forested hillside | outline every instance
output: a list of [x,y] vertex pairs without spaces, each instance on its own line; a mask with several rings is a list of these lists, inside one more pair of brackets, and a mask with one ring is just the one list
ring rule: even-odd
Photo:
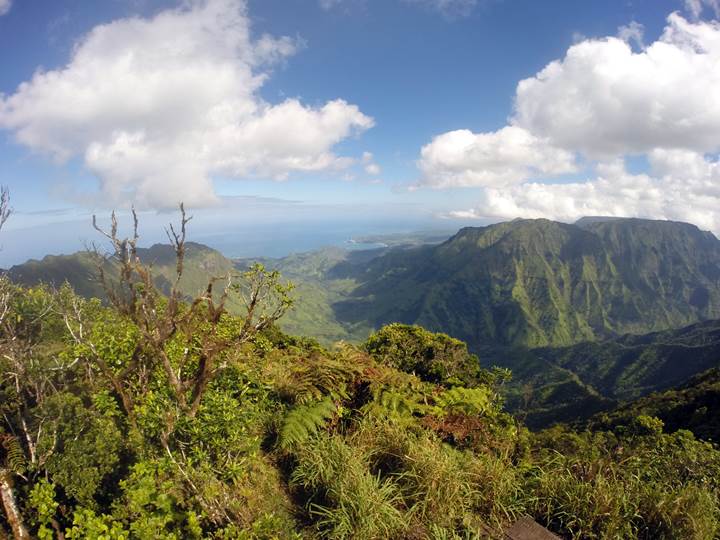
[[[485,227],[464,229],[445,242],[437,244],[437,236],[409,235],[387,238],[391,246],[359,251],[331,248],[260,261],[296,284],[294,305],[277,325],[289,334],[313,336],[326,346],[341,340],[360,343],[375,329],[395,321],[413,323],[463,339],[488,364],[509,367],[514,373],[513,382],[504,389],[509,409],[523,414],[530,425],[539,426],[586,417],[622,401],[674,386],[719,363],[717,324],[711,321],[673,330],[699,320],[718,317],[720,286],[720,241],[691,225],[662,221],[592,218],[570,225],[543,220],[521,220]],[[48,257],[11,268],[8,275],[15,281],[27,285],[46,283],[59,286],[66,280],[84,297],[104,297],[104,293],[94,276],[98,259],[88,252],[68,256]],[[204,245],[188,243],[183,277],[177,287],[187,299],[204,289],[208,276],[221,277],[248,269],[254,259],[231,261]],[[172,248],[166,244],[138,250],[139,259],[153,267],[155,285],[166,291],[175,271]],[[243,306],[229,298],[228,311],[239,315]]]
[[[98,279],[97,271],[99,262],[111,273],[117,272],[117,262],[111,259],[105,260],[103,254],[90,251],[83,251],[69,255],[49,255],[40,260],[31,260],[21,265],[14,266],[7,271],[8,277],[16,283],[28,285],[46,284],[57,288],[68,282],[78,294],[88,298],[104,298],[105,293]],[[180,290],[190,298],[206,286],[209,277],[223,277],[234,271],[234,264],[217,251],[198,243],[188,242],[186,246],[183,275],[179,284]],[[155,284],[162,290],[168,291],[176,269],[175,252],[170,244],[157,244],[147,248],[138,247],[137,254],[142,263],[152,267]]]
[[720,318],[720,242],[711,234],[684,223],[627,219],[570,225],[544,220],[520,220],[479,228],[465,228],[441,245],[389,253],[373,260],[362,273],[352,275],[359,284],[349,299],[334,307],[339,321],[369,321],[375,326],[394,321],[414,323],[461,338],[477,351],[500,345],[535,347],[564,345],[627,333],[637,334],[684,326],[705,319]]
[[[282,329],[292,334],[312,336],[327,346],[344,339],[358,343],[367,338],[373,328],[369,322],[351,323],[337,319],[333,306],[348,297],[358,284],[351,276],[363,270],[369,261],[392,250],[403,250],[443,241],[449,236],[434,232],[430,233],[399,234],[378,236],[358,240],[383,246],[365,250],[354,250],[335,247],[329,247],[305,253],[292,254],[279,259],[267,258],[254,258],[231,260],[215,249],[193,242],[188,242],[185,263],[185,274],[178,287],[190,298],[204,287],[208,276],[222,277],[235,271],[244,271],[257,262],[279,271],[296,285],[295,304],[279,324]],[[72,254],[45,257],[41,260],[31,260],[11,268],[6,272],[14,282],[30,286],[46,284],[58,287],[67,281],[79,295],[89,298],[104,298],[104,292],[96,279],[98,256],[86,250]],[[157,244],[147,248],[138,247],[138,254],[143,262],[153,267],[156,284],[161,288],[167,286],[167,279],[175,271],[171,245]],[[113,272],[111,260],[107,271]],[[231,312],[237,307],[231,304],[229,308]]]
[[593,429],[613,429],[620,425],[632,423],[632,419],[640,415],[649,415],[662,419],[667,430],[674,431],[685,429],[692,431],[696,437],[717,443],[720,439],[720,377],[720,368],[715,367],[694,377],[682,385],[662,392],[657,392],[625,404],[612,411],[594,416],[585,423]]
[[[557,430],[533,435],[503,411],[497,394],[506,374],[482,370],[461,342],[414,327],[390,326],[373,336],[364,346],[325,350],[313,341],[288,337],[269,326],[257,333],[243,334],[247,319],[222,316],[213,323],[211,305],[194,313],[189,305],[176,312],[183,326],[163,343],[154,342],[135,317],[74,296],[70,290],[19,289],[2,282],[9,309],[3,321],[2,398],[3,417],[0,480],[14,499],[17,514],[5,515],[0,526],[24,529],[41,538],[355,538],[362,539],[499,537],[502,529],[524,513],[567,537],[712,538],[720,524],[720,452],[686,432],[663,434],[661,422],[642,415],[615,430],[578,433]],[[162,329],[169,305],[161,303],[157,326]],[[197,393],[202,373],[211,373],[204,391]]]
[[720,365],[720,321],[713,320],[694,324],[684,328],[635,336],[627,335],[614,339],[582,343],[566,347],[527,349],[506,349],[493,357],[496,363],[510,369],[514,373],[513,382],[506,388],[507,408],[522,414],[530,426],[546,426],[557,421],[572,421],[587,418],[597,411],[611,409],[621,402],[631,400],[650,393],[680,385],[697,375]]
[[[258,265],[220,281],[212,280],[191,298],[182,290],[186,250],[184,219],[172,245],[175,273],[158,282],[132,239],[111,238],[111,271],[97,275],[107,303],[77,296],[69,286],[26,288],[0,278],[0,440],[0,485],[3,507],[0,529],[19,538],[203,538],[246,539],[289,538],[406,539],[501,538],[504,528],[525,514],[562,536],[577,538],[715,538],[720,531],[720,450],[687,431],[664,433],[662,420],[646,415],[625,415],[616,425],[578,432],[561,427],[533,434],[504,410],[500,395],[511,373],[501,369],[485,369],[462,341],[413,326],[394,324],[380,329],[362,344],[325,348],[311,338],[290,337],[275,327],[292,304],[292,288],[275,272]],[[241,307],[235,316],[227,310],[231,302]]]

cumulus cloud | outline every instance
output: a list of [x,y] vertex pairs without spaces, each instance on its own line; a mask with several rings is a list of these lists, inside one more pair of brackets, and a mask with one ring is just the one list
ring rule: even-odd
[[720,147],[720,140],[717,136],[720,126],[720,27],[716,22],[690,23],[677,14],[672,14],[661,38],[636,54],[624,40],[612,37],[601,40],[586,40],[571,47],[563,60],[552,62],[535,76],[518,83],[513,122],[539,136],[546,137],[559,146],[581,151],[595,157],[647,152],[655,148],[683,148],[703,152],[717,151]]
[[468,130],[459,130],[445,133],[436,137],[427,145],[422,148],[419,164],[422,174],[421,184],[437,188],[460,187],[497,187],[521,183],[536,175],[559,175],[575,171],[574,157],[572,153],[549,144],[547,140],[539,138],[522,128],[511,125],[495,132],[475,134]]
[[[617,37],[585,39],[571,46],[564,57],[547,65],[541,72],[518,83],[510,125],[495,132],[474,134],[464,129],[439,135],[422,149],[419,164],[423,183],[438,187],[473,186],[485,188],[474,208],[456,211],[453,216],[493,218],[537,217],[571,220],[587,215],[637,216],[687,220],[720,233],[720,166],[713,156],[720,152],[720,24],[716,21],[691,22],[676,13],[670,15],[661,37],[643,47],[642,27],[634,23],[620,29]],[[597,162],[596,174],[583,181],[558,183],[556,175],[572,170],[573,156],[583,163]],[[646,156],[650,168],[643,174],[629,174],[623,165],[626,156]],[[634,51],[629,42],[635,41],[639,49]]]
[[0,16],[4,15],[8,13],[12,5],[12,1],[10,0],[0,0]]
[[720,164],[693,152],[656,150],[651,157],[652,169],[649,173],[633,174],[627,172],[622,161],[618,160],[598,166],[598,177],[590,181],[564,184],[548,184],[533,182],[504,189],[486,189],[476,207],[452,212],[452,217],[510,219],[518,217],[558,219],[564,221],[573,221],[583,216],[599,215],[624,217],[631,216],[692,222],[705,229],[720,231],[720,215],[717,211],[720,200]]
[[243,0],[195,0],[184,4],[182,8],[163,11],[151,19],[129,18],[96,27],[78,43],[68,64],[57,70],[39,71],[11,95],[0,98],[0,127],[13,131],[19,143],[63,161],[80,155],[88,169],[98,175],[105,200],[110,203],[133,200],[141,206],[160,208],[174,206],[180,199],[191,205],[212,204],[216,199],[212,182],[213,175],[232,177],[262,176],[282,179],[296,171],[314,171],[347,167],[353,160],[335,155],[331,149],[337,142],[373,126],[373,120],[351,104],[339,99],[316,107],[308,107],[295,98],[272,105],[261,98],[258,92],[269,76],[271,67],[294,53],[298,44],[290,38],[264,35],[254,39]]

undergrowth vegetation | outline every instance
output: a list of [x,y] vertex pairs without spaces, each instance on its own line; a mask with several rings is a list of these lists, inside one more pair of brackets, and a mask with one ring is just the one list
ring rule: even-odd
[[246,299],[247,315],[235,318],[223,310],[224,293],[209,290],[190,300],[159,294],[128,251],[118,251],[125,258],[125,288],[110,305],[79,299],[70,288],[22,288],[0,278],[0,479],[4,512],[0,529],[19,538],[190,539],[330,538],[335,539],[455,539],[499,537],[504,527],[526,514],[566,538],[716,538],[720,530],[720,451],[686,431],[665,434],[661,420],[641,415],[609,431],[577,432],[561,426],[534,435],[504,411],[499,389],[510,377],[506,370],[484,370],[461,342],[411,326],[391,325],[375,334],[361,347],[341,343],[329,350],[312,340],[284,335],[273,323],[291,303],[280,277],[259,267],[235,279],[236,293]]

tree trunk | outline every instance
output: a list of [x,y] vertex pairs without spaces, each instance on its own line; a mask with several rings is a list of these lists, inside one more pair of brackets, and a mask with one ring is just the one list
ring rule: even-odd
[[30,540],[30,535],[22,520],[22,516],[17,505],[12,485],[12,474],[8,469],[0,468],[0,496],[5,512],[7,521],[11,528],[15,540]]

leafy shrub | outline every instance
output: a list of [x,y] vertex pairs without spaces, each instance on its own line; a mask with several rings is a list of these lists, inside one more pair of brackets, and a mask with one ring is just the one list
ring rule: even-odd
[[420,327],[395,323],[384,327],[369,337],[364,346],[367,351],[378,361],[388,366],[410,373],[414,373],[424,380],[435,383],[473,385],[481,380],[481,371],[478,358],[468,352],[466,344],[445,334],[430,332]]
[[53,444],[57,449],[48,457],[45,467],[55,483],[62,488],[67,495],[75,499],[82,507],[95,508],[95,495],[101,487],[102,480],[112,473],[120,460],[120,455],[124,445],[123,436],[116,423],[112,409],[102,413],[86,405],[75,395],[60,392],[47,400],[42,408],[43,413],[52,419],[52,436],[42,439],[43,444]]

